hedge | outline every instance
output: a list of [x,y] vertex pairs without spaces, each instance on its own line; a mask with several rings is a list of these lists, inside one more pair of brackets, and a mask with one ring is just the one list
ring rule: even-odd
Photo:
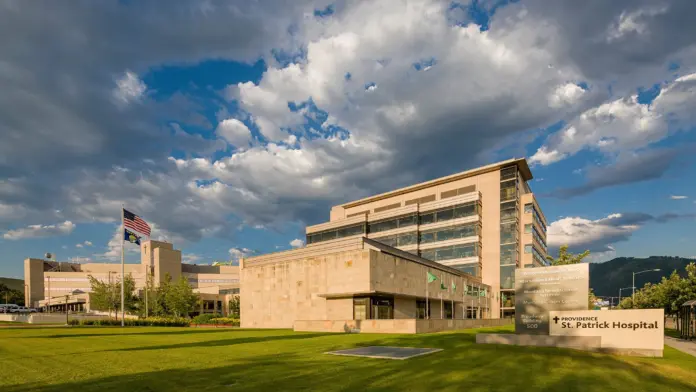
[[224,317],[220,314],[214,313],[216,314],[201,314],[196,316],[191,320],[191,324],[211,324],[211,320],[217,318],[219,318]]
[[238,319],[226,317],[218,317],[220,318],[215,318],[210,320],[211,325],[212,324],[219,325],[223,325],[240,326],[240,320]]
[[[125,319],[124,324],[126,326],[149,326],[172,327],[186,327],[190,325],[190,320],[183,318],[150,317],[145,319]],[[69,325],[92,326],[121,326],[121,320],[109,319],[73,319],[69,321]]]

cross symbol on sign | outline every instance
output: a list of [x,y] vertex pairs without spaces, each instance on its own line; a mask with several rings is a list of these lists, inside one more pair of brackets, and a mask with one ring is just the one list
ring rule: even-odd
[[557,325],[559,319],[558,316],[555,316],[553,319]]

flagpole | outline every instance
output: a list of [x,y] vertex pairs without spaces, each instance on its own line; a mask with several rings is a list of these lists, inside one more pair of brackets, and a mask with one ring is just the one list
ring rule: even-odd
[[428,272],[430,272],[426,270],[426,305],[425,310],[426,314],[425,315],[425,319],[429,319],[429,279]]
[[124,296],[125,290],[124,285],[125,287],[125,278],[124,255],[124,239],[123,237],[125,232],[124,219],[124,204],[122,204],[121,219],[120,244],[121,242],[121,311],[122,315],[121,320],[121,326],[124,327],[125,325],[124,319],[125,315]]
[[[440,290],[441,308],[441,319],[444,319],[444,311],[443,298],[442,291]],[[444,282],[443,275],[441,272],[441,285],[444,285]]]

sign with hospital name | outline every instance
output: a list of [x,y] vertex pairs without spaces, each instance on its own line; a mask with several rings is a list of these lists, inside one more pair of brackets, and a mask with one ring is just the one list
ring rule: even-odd
[[548,267],[516,269],[515,274],[515,310],[516,320],[515,325],[517,334],[526,334],[545,335],[549,333],[549,311],[570,310],[588,310],[589,280],[589,264],[579,264]]
[[625,350],[651,350],[662,351],[664,346],[664,309],[636,309],[633,310],[553,311],[549,312],[550,320],[549,336],[599,336],[601,340],[601,348]]

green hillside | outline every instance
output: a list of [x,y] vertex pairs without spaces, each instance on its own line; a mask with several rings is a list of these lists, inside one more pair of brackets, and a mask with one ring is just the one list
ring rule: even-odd
[[13,290],[17,290],[21,292],[23,292],[24,288],[24,281],[20,279],[8,278],[6,278],[0,277],[0,284],[4,284],[5,285],[9,288]]
[[[595,295],[600,296],[619,296],[619,288],[626,288],[632,286],[632,273],[646,270],[658,268],[662,270],[658,272],[649,272],[636,275],[636,288],[642,288],[647,282],[654,283],[660,282],[663,276],[669,276],[675,269],[681,275],[685,275],[685,267],[690,263],[696,262],[696,260],[677,257],[659,256],[653,256],[646,258],[642,258],[622,257],[613,259],[604,263],[594,263],[590,264],[590,286],[594,291]],[[623,290],[622,295],[630,295],[630,290]]]

